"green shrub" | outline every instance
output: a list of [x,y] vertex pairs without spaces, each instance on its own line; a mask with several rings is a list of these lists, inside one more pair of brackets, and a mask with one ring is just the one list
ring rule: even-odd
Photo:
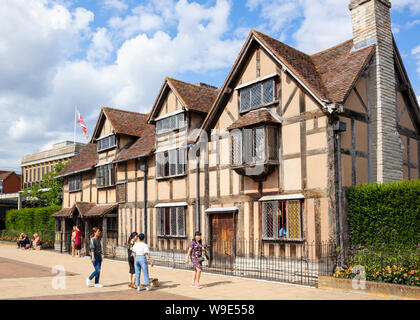
[[348,191],[348,218],[350,234],[349,235],[351,244],[356,245],[373,245],[377,247],[389,246],[393,248],[416,248],[420,241],[420,180],[409,181],[397,182],[386,184],[368,184],[352,187]]
[[39,232],[42,230],[49,230],[53,231],[55,228],[55,219],[51,215],[62,208],[59,206],[49,206],[51,207],[31,208],[26,208],[18,210],[9,210],[6,215],[6,230],[18,230],[22,232],[29,233]]

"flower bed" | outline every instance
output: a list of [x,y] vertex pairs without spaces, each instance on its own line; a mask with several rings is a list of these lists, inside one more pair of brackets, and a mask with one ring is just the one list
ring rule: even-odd
[[[415,286],[420,286],[420,245],[415,249],[400,249],[396,248],[392,249],[381,246],[379,248],[358,246],[351,249],[344,253],[346,257],[346,262],[344,266],[337,268],[333,276],[336,278],[345,278],[350,279],[354,278],[356,274],[360,274],[364,272],[365,279],[368,281],[373,281]],[[362,270],[360,266],[364,268]]]

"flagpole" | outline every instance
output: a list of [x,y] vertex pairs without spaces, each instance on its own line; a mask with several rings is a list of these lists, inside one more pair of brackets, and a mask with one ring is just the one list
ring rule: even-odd
[[74,145],[76,142],[76,126],[77,110],[77,106],[75,106],[75,110],[74,121]]

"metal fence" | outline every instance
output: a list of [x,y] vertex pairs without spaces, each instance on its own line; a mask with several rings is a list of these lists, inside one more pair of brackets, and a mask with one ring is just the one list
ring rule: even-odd
[[[276,242],[269,242],[258,240],[243,240],[227,241],[213,240],[208,248],[209,259],[205,259],[203,263],[203,272],[257,279],[312,286],[317,286],[319,276],[329,276],[333,274],[337,264],[336,245],[331,242],[314,243],[310,244],[304,242],[298,243]],[[150,254],[155,265],[178,269],[193,270],[193,266],[190,258],[188,265],[186,262],[189,240],[181,239],[168,239],[157,238],[149,240]],[[108,245],[106,249],[106,257],[111,258],[127,259],[127,252],[126,248],[112,245]]]

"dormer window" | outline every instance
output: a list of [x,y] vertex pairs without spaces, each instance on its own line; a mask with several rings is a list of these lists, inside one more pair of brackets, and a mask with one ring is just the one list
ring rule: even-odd
[[178,129],[183,128],[185,124],[184,121],[184,113],[179,113],[174,115],[163,117],[165,118],[157,119],[156,124],[156,130],[157,134],[171,131]]
[[275,83],[274,76],[271,76],[271,78],[257,82],[248,84],[245,84],[238,87],[240,98],[240,111],[243,112],[267,105],[275,101]]
[[97,148],[98,152],[108,149],[116,147],[116,139],[115,134],[113,134],[102,138],[98,138],[97,141]]

